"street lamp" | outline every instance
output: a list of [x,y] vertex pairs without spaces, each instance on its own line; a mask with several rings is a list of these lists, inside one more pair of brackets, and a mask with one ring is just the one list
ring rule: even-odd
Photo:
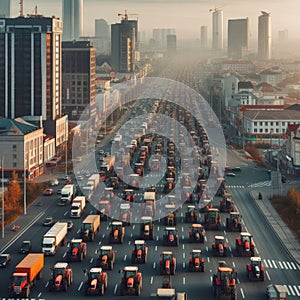
[[24,179],[24,184],[23,199],[24,211],[24,215],[28,214],[27,213],[27,209],[26,205],[27,207],[26,190],[27,190],[26,185],[27,184],[26,177],[27,173],[26,175],[26,166],[27,162],[26,155],[26,147],[25,147],[24,164],[24,171],[23,175]]

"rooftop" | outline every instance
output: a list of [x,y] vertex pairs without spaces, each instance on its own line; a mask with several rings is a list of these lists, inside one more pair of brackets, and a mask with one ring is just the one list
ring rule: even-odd
[[299,111],[295,110],[278,110],[274,109],[270,110],[263,109],[265,110],[246,110],[244,113],[244,117],[249,119],[252,120],[270,120],[279,121],[277,120],[286,121],[290,121],[299,120],[300,123],[300,116]]
[[31,124],[25,121],[21,118],[11,119],[7,119],[3,118],[1,119],[0,120],[0,135],[25,135],[39,129],[38,127]]

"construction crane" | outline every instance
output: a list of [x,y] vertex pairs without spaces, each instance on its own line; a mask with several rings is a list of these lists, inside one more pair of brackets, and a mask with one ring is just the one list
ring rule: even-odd
[[209,9],[209,13],[210,12],[214,11],[215,12],[223,8],[224,6],[220,7],[217,7]]
[[24,13],[23,9],[24,5],[23,7],[23,0],[20,0],[19,4],[20,6],[20,13],[19,17],[24,17],[24,14],[23,11]]
[[139,15],[137,14],[128,14],[126,9],[125,8],[125,13],[124,14],[120,13],[118,13],[118,16],[122,16],[122,20],[127,21],[128,20],[128,16],[131,15],[131,16],[134,15]]

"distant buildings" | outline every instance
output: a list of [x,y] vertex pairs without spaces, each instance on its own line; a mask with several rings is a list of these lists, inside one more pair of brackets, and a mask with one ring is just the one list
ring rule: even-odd
[[258,17],[258,59],[261,60],[270,60],[271,58],[271,48],[272,36],[271,21],[271,17],[270,13],[269,13],[262,11],[262,15]]
[[170,35],[175,35],[175,29],[173,28],[154,28],[153,31],[153,45],[156,50],[166,50],[167,46],[167,36]]
[[[69,120],[77,120],[86,116],[86,120],[95,115],[95,97],[96,89],[95,85],[96,63],[96,50],[91,42],[83,41],[72,42],[63,42],[62,47],[62,76],[63,80],[62,93],[62,102],[63,112],[69,116]],[[85,116],[80,115],[86,110],[88,114]]]
[[110,53],[110,26],[106,20],[102,19],[96,19],[95,22],[95,34],[94,45],[97,51],[97,54],[106,54],[106,55]]
[[11,8],[10,1],[12,0],[1,0],[0,3],[0,18],[10,18],[11,16]]
[[18,117],[29,116],[42,116],[42,120],[55,120],[61,117],[61,45],[62,21],[54,17],[50,18],[35,15],[27,18],[12,18],[0,19],[1,28],[0,35],[0,108],[0,116],[13,119]]
[[80,36],[84,35],[83,34],[83,0],[63,0],[62,6],[63,10],[63,27],[64,25],[63,32],[63,39],[64,41],[68,41],[79,40]]
[[137,20],[129,20],[126,13],[124,18],[122,18],[121,23],[111,24],[111,63],[114,70],[123,73],[129,73],[135,71],[135,54],[137,37],[137,33],[138,27]]
[[249,41],[250,37],[249,26],[249,20],[250,19],[246,18],[244,19],[240,19],[228,20],[228,56],[232,58],[238,59],[243,58],[244,54],[248,52],[249,48]]
[[172,55],[176,54],[177,48],[177,39],[176,35],[167,35],[167,53],[168,55]]
[[207,26],[201,26],[200,43],[201,50],[202,49],[207,49],[208,47],[208,30]]
[[222,50],[223,48],[223,11],[218,9],[214,9],[212,16],[212,49],[215,50]]

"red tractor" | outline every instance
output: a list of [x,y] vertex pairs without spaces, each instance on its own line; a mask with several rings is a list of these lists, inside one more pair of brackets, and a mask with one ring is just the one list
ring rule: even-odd
[[142,273],[138,271],[138,267],[134,266],[125,266],[123,269],[123,274],[120,289],[121,296],[128,295],[135,295],[140,296],[142,288]]
[[226,221],[226,228],[230,231],[237,231],[241,232],[242,230],[242,226],[241,217],[239,213],[237,212],[230,212],[230,217],[228,218],[227,216]]
[[130,226],[132,222],[132,214],[130,206],[130,203],[121,203],[120,206],[120,219],[122,222],[124,227],[125,226]]
[[161,253],[160,266],[160,275],[175,275],[176,271],[176,259],[171,251],[164,251]]
[[164,186],[164,193],[167,194],[169,193],[174,189],[175,185],[174,178],[166,178],[166,182]]
[[219,211],[217,208],[210,208],[205,212],[204,217],[204,228],[207,230],[220,230],[221,228],[221,221]]
[[187,210],[185,214],[185,222],[188,223],[197,223],[198,221],[198,212],[197,208],[193,205],[188,205]]
[[236,239],[236,249],[239,255],[242,256],[254,256],[255,254],[255,244],[253,240],[253,238],[251,234],[247,232],[241,232],[240,235],[240,237]]
[[202,251],[200,250],[192,250],[191,254],[191,258],[189,260],[189,272],[195,272],[193,271],[200,272],[204,272],[205,270],[205,266],[204,259],[202,256]]
[[134,248],[132,251],[131,263],[133,264],[138,263],[147,263],[148,249],[144,240],[136,240],[134,243]]
[[215,236],[215,241],[212,245],[212,255],[215,256],[228,256],[228,250],[227,245],[224,240],[224,237],[222,236]]
[[85,270],[84,273],[87,274],[88,278],[84,284],[84,294],[87,295],[98,295],[103,296],[108,285],[108,278],[107,273],[102,271],[102,268],[91,268],[89,271]]
[[204,240],[205,234],[203,226],[200,224],[192,224],[191,229],[191,231],[189,233],[189,239],[190,243],[204,243]]
[[48,287],[50,292],[51,291],[67,291],[68,288],[71,284],[73,280],[73,275],[72,270],[66,262],[59,262],[55,264],[53,268],[51,268],[52,272],[52,277],[49,281]]
[[152,217],[148,216],[142,216],[141,220],[140,229],[140,238],[146,240],[153,240],[154,238],[154,225],[152,219]]
[[82,239],[72,239],[70,243],[70,248],[68,252],[67,253],[67,260],[68,262],[79,261],[83,261],[87,253],[87,247],[86,243],[83,242]]
[[214,296],[217,300],[224,299],[237,300],[236,278],[236,274],[232,268],[224,266],[223,267],[223,263],[221,267],[219,265],[217,274],[213,275],[213,283],[212,281],[213,288],[213,292]]
[[250,259],[250,263],[249,265],[248,263],[246,267],[247,275],[250,281],[255,280],[257,280],[264,281],[265,277],[264,265],[263,267],[263,265],[260,257],[251,257]]
[[166,227],[164,230],[163,241],[163,245],[170,246],[179,246],[179,239],[177,231],[175,227]]
[[111,223],[111,228],[109,236],[109,243],[123,243],[125,231],[124,227],[122,222],[115,221]]
[[123,199],[128,202],[132,202],[130,203],[134,202],[135,198],[135,193],[133,189],[125,189],[123,192]]
[[97,266],[101,267],[103,269],[109,270],[113,270],[115,259],[115,252],[112,247],[113,246],[101,246],[100,251],[99,249],[100,254],[97,260]]

